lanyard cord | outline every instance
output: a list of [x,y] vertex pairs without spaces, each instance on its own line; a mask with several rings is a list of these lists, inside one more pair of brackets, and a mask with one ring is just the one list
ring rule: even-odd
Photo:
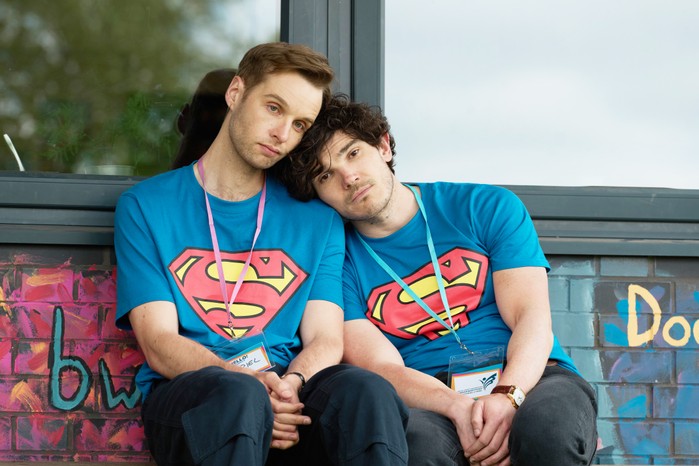
[[264,179],[260,199],[258,204],[256,229],[254,235],[251,248],[243,268],[240,273],[230,297],[230,299],[227,299],[226,286],[226,282],[223,270],[222,260],[215,228],[213,216],[206,187],[203,166],[200,160],[196,162],[204,191],[206,206],[211,237],[217,268],[219,281],[224,304],[226,309],[228,320],[228,325],[232,335],[235,339],[231,309],[246,275],[257,239],[261,231],[266,199],[266,176]]
[[401,286],[404,291],[410,295],[413,300],[452,334],[461,348],[472,353],[468,348],[461,340],[454,328],[451,311],[446,294],[444,283],[439,264],[437,258],[431,233],[429,226],[425,209],[420,197],[412,186],[406,185],[414,195],[426,226],[426,240],[440,295],[445,311],[449,320],[449,325],[421,299],[402,279],[371,247],[361,236],[356,230],[354,230],[357,237],[370,255],[389,275],[393,280]]

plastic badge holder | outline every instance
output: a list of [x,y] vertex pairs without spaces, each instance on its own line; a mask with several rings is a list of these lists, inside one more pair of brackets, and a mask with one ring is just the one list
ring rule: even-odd
[[260,333],[255,335],[234,339],[228,340],[213,348],[211,350],[224,360],[242,367],[251,369],[259,372],[268,370],[276,365],[271,359],[267,349],[268,348],[264,333]]
[[489,350],[466,354],[453,355],[450,359],[448,378],[449,386],[456,391],[472,398],[476,398],[490,394],[492,390],[497,384],[500,378],[504,364],[504,347],[499,346]]

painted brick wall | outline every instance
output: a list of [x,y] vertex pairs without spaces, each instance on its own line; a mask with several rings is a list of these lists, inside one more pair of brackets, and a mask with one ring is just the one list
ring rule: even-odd
[[607,257],[551,256],[550,290],[554,329],[562,345],[569,351],[581,372],[596,388],[599,401],[599,430],[601,447],[596,460],[602,464],[638,464],[699,465],[699,360],[696,355],[699,339],[699,259]]
[[[85,461],[140,462],[149,461],[139,416],[139,396],[132,379],[142,360],[132,335],[114,328],[115,280],[113,252],[110,248],[29,246],[0,246],[0,451],[0,462],[25,461]],[[600,403],[600,448],[596,462],[602,464],[699,464],[699,364],[696,351],[699,344],[699,259],[677,259],[564,256],[551,256],[550,290],[554,329],[562,345],[570,352],[583,375],[595,385]]]
[[31,246],[0,246],[0,461],[68,461],[143,462],[150,461],[139,416],[139,396],[132,378],[143,360],[132,334],[116,329],[113,323],[116,296],[114,258],[110,248]]

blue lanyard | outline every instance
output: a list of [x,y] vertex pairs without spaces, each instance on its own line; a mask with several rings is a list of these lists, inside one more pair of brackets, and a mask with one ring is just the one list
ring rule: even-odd
[[441,299],[446,313],[449,320],[449,325],[421,299],[402,279],[371,247],[361,236],[355,229],[355,234],[370,255],[396,283],[400,285],[404,291],[410,295],[413,300],[452,334],[461,348],[473,354],[461,340],[454,328],[451,312],[447,297],[443,279],[435,250],[433,241],[427,218],[425,209],[420,197],[412,186],[406,185],[412,192],[417,202],[420,211],[425,222],[426,230],[426,240],[439,290]]

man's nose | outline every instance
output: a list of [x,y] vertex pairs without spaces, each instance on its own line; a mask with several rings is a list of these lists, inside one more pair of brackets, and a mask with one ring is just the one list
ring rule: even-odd
[[278,142],[282,143],[287,141],[292,128],[291,129],[292,123],[290,122],[282,121],[275,125],[272,129],[272,135]]
[[357,172],[349,167],[346,166],[341,169],[341,175],[345,185],[348,188],[356,184],[359,180],[359,176]]

